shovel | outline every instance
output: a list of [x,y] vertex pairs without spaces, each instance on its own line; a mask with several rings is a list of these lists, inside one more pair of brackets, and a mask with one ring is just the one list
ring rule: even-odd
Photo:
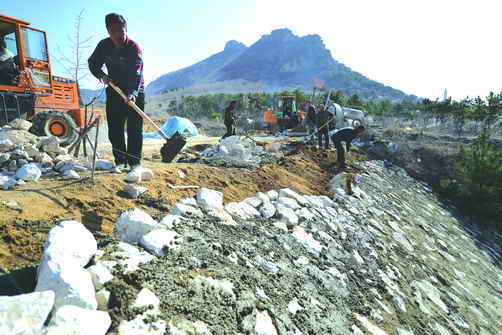
[[[169,161],[169,150],[168,146],[169,138],[157,124],[131,100],[127,104],[132,108],[144,119],[150,122],[154,127],[166,141],[166,142],[162,147],[160,151],[163,163]],[[113,88],[125,101],[128,100],[126,96],[120,88],[113,83],[114,82],[109,81],[109,86]]]

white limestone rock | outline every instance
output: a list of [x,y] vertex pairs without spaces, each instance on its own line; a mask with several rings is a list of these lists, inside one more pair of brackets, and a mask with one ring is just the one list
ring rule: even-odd
[[205,323],[201,321],[197,321],[193,322],[182,317],[177,317],[170,320],[168,324],[168,327],[171,335],[212,335],[208,327]]
[[200,188],[197,194],[197,204],[203,209],[207,211],[214,210],[219,210],[223,209],[223,193],[221,192],[205,188]]
[[14,149],[15,145],[10,139],[1,139],[0,142],[0,153],[5,153],[10,151]]
[[277,221],[273,223],[274,226],[279,229],[283,230],[284,232],[288,232],[288,228],[285,222],[281,221]]
[[164,335],[166,330],[166,323],[164,320],[160,320],[153,322],[145,322],[143,315],[137,315],[136,318],[130,321],[124,320],[121,321],[118,328],[118,335]]
[[16,178],[21,179],[27,181],[36,181],[41,177],[42,173],[40,169],[37,165],[32,163],[33,164],[26,164],[21,167],[16,173]]
[[58,309],[52,318],[47,329],[46,335],[105,335],[107,332],[111,324],[111,318],[107,312],[85,309],[77,306],[65,305]]
[[8,124],[14,129],[19,130],[23,130],[27,131],[31,128],[32,124],[32,123],[26,120],[17,118],[19,119],[15,119]]
[[139,265],[149,262],[157,258],[146,251],[141,251],[133,245],[123,242],[119,242],[116,247],[116,250],[109,255],[113,259],[117,259],[117,261],[101,261],[100,263],[106,266],[113,274],[113,269],[116,264],[121,264],[125,268],[124,272],[127,273],[135,271],[139,269]]
[[261,199],[262,204],[270,203],[271,200],[270,199],[267,194],[266,194],[262,192],[258,192],[256,195],[256,199],[257,197],[260,201]]
[[201,217],[204,215],[202,211],[198,208],[187,205],[182,204],[178,202],[172,207],[170,211],[172,215],[187,216],[192,216]]
[[140,242],[139,240],[140,245],[157,256],[165,256],[168,250],[173,250],[179,247],[183,240],[182,236],[176,232],[171,230],[161,229],[154,229],[141,237]]
[[220,280],[209,277],[199,275],[194,278],[193,282],[196,288],[200,291],[207,287],[210,287],[224,296],[228,296],[235,300],[234,284],[228,280]]
[[44,267],[46,262],[51,261],[60,264],[74,263],[81,267],[85,266],[97,252],[97,243],[91,232],[81,223],[72,220],[63,221],[51,229],[48,235],[46,243],[44,245],[44,250],[39,270]]
[[54,291],[56,296],[53,311],[56,311],[64,305],[72,305],[81,307],[86,309],[93,310],[97,310],[97,304],[94,287],[90,273],[75,263],[58,264],[52,261],[48,261],[43,268],[40,268],[39,270],[35,292],[50,290]]
[[274,190],[270,190],[264,193],[269,197],[269,199],[272,201],[274,201],[278,199],[279,195],[280,194],[276,191]]
[[110,161],[101,159],[97,159],[95,163],[95,169],[98,170],[109,171],[113,169],[114,168],[114,164]]
[[144,193],[148,191],[149,190],[145,187],[140,186],[133,184],[127,184],[125,187],[125,191],[129,196],[130,198],[135,199],[137,198]]
[[237,224],[231,215],[223,209],[219,210],[213,210],[208,212],[207,215],[217,219],[223,224],[228,225],[237,225]]
[[196,199],[194,197],[190,197],[188,198],[184,198],[178,201],[177,203],[190,206],[197,208],[199,206]]
[[55,295],[53,291],[49,291],[36,292],[13,296],[0,296],[0,334],[35,334],[41,330],[49,314],[53,307],[55,299]]
[[269,314],[266,310],[263,311],[255,310],[256,314],[256,322],[254,330],[256,335],[278,335],[277,329],[275,327],[272,319]]
[[54,136],[49,136],[47,137],[43,137],[39,142],[40,147],[44,152],[49,153],[54,153],[59,152],[60,147],[58,138]]
[[334,176],[328,183],[327,187],[330,192],[335,192],[336,189],[340,188],[346,191],[346,186],[348,176],[349,178],[349,173],[343,172]]
[[299,220],[293,209],[286,207],[282,205],[277,205],[276,210],[277,208],[277,214],[279,218],[285,220],[285,221],[289,226],[293,226],[298,224]]
[[258,208],[263,202],[262,200],[257,197],[252,197],[244,199],[244,203],[245,202],[255,208]]
[[63,179],[80,179],[81,177],[76,171],[72,170],[66,170],[63,174]]
[[295,212],[300,220],[311,220],[315,218],[316,217],[309,209],[305,208],[301,208]]
[[300,209],[301,207],[295,199],[286,197],[279,197],[277,201],[276,205],[281,205],[285,207],[290,208],[294,210]]
[[315,240],[311,234],[306,232],[303,227],[299,226],[295,226],[293,229],[292,236],[296,238],[298,242],[302,244],[309,252],[317,256],[321,253],[324,247],[319,241]]
[[159,224],[164,228],[173,229],[174,226],[178,224],[182,221],[183,217],[178,215],[169,214],[165,216],[164,217]]
[[296,200],[296,202],[302,206],[309,206],[310,204],[308,200],[308,199],[292,190],[288,188],[284,188],[284,189],[279,190],[279,200],[281,197],[290,198]]
[[160,300],[151,290],[147,288],[143,288],[138,294],[133,304],[133,308],[152,307],[152,308],[147,310],[143,315],[156,315],[160,314]]
[[142,181],[148,181],[152,179],[153,177],[153,172],[149,169],[142,166],[138,166],[133,169],[123,178],[125,182],[134,183],[138,183]]
[[92,266],[87,269],[91,275],[92,281],[94,285],[96,291],[99,291],[104,285],[106,283],[110,281],[114,278],[109,269],[103,265],[99,263],[97,264]]
[[276,213],[276,207],[270,202],[265,202],[260,208],[259,210],[263,218],[268,219],[269,219],[275,215]]
[[226,211],[235,218],[246,220],[246,219],[250,219],[257,216],[260,216],[260,213],[253,207],[246,203],[242,202],[232,202],[225,205],[225,211]]
[[160,227],[159,223],[153,219],[150,215],[143,211],[139,209],[132,209],[122,213],[115,224],[117,236],[122,240],[126,242],[131,243],[139,242],[142,236],[151,231],[155,229]]

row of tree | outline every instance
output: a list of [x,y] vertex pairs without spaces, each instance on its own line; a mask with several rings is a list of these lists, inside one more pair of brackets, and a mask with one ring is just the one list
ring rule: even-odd
[[464,129],[468,123],[475,124],[479,131],[490,132],[497,119],[502,116],[502,92],[498,94],[491,93],[484,99],[480,97],[474,98],[467,98],[457,101],[450,98],[442,101],[432,101],[428,99],[418,100],[403,100],[399,102],[394,102],[386,100],[364,100],[356,94],[347,97],[342,91],[322,91],[314,96],[301,90],[292,90],[273,93],[210,94],[195,96],[183,96],[173,100],[159,103],[155,108],[169,113],[195,119],[203,117],[210,118],[220,118],[223,110],[231,100],[239,101],[239,109],[247,111],[249,115],[257,120],[261,119],[263,110],[277,107],[280,96],[288,95],[296,97],[296,103],[298,107],[309,101],[319,105],[325,103],[329,93],[329,102],[337,103],[344,107],[356,108],[366,111],[369,115],[395,117],[412,121],[422,120],[424,126],[434,121],[442,125],[452,125],[459,136],[463,133]]

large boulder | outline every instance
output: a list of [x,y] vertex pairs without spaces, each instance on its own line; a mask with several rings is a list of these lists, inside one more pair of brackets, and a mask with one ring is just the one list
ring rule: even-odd
[[42,173],[39,167],[35,164],[24,164],[18,171],[17,169],[16,176],[17,178],[26,181],[36,181],[40,178]]
[[55,296],[54,291],[48,291],[36,292],[14,296],[0,296],[0,334],[36,334],[40,332],[54,304]]
[[201,188],[197,194],[197,202],[200,207],[207,211],[214,210],[219,210],[223,209],[223,193],[213,190],[205,188]]
[[167,251],[170,249],[174,249],[178,248],[182,241],[182,236],[175,232],[175,231],[163,229],[154,229],[142,237],[139,244],[149,251],[158,256],[165,256]]
[[83,309],[83,308],[77,306],[67,305],[61,307],[53,316],[46,331],[46,335],[102,335],[106,334],[111,324],[111,319],[107,312]]
[[35,291],[39,292],[49,290],[54,291],[56,296],[53,310],[56,312],[61,307],[65,305],[72,305],[79,306],[86,309],[93,310],[97,310],[97,303],[95,295],[95,290],[90,273],[86,270],[74,263],[67,263],[63,265],[50,261],[48,261],[43,268],[39,270]]

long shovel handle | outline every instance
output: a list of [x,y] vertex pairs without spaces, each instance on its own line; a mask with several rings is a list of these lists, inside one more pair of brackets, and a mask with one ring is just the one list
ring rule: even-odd
[[[145,113],[132,101],[128,101],[128,105],[132,108],[144,119],[148,120],[159,132],[162,137],[166,140],[170,139],[169,138],[157,124]],[[109,81],[109,86],[110,86],[126,101],[127,101],[127,97],[126,96],[120,88],[113,83],[113,82]]]

